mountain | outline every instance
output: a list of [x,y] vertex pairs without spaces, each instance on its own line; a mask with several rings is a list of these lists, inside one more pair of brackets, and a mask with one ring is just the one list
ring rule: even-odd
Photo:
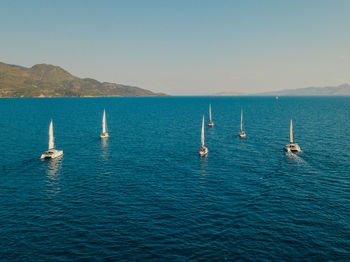
[[246,93],[236,92],[220,92],[218,93],[214,93],[213,96],[244,96],[248,95]]
[[166,94],[157,93],[144,89],[136,87],[106,82],[100,82],[96,80],[88,78],[80,78],[72,75],[68,72],[60,67],[46,64],[37,64],[30,68],[15,65],[11,65],[0,62],[0,98],[9,97],[92,97],[115,96],[163,96]]
[[335,96],[350,95],[350,85],[348,84],[343,84],[338,86],[332,87],[333,86],[325,87],[312,87],[296,89],[289,89],[276,91],[260,93],[259,93],[255,95],[268,96]]

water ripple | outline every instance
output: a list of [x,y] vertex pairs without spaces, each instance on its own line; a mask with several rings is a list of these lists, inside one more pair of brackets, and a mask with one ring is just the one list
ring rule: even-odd
[[[348,161],[350,154],[346,149],[350,139],[348,131],[350,127],[350,98],[261,98],[165,97],[161,98],[22,99],[6,100],[1,102],[0,141],[1,152],[0,173],[0,188],[1,260],[22,261],[61,261],[82,260],[141,261],[145,260],[176,261],[220,261],[347,260],[350,248],[350,189]],[[47,148],[47,129],[50,118],[54,119],[57,148],[64,150],[64,157],[53,161],[40,161],[40,154]],[[206,158],[199,158],[201,115],[208,112],[208,103],[212,104],[214,128],[206,128],[206,143],[210,151]],[[288,140],[289,118],[293,117],[296,140],[304,151],[299,154],[286,154],[283,149]],[[99,138],[101,113],[106,108],[110,138],[103,140]],[[238,137],[241,107],[244,109],[247,138],[243,140]]]

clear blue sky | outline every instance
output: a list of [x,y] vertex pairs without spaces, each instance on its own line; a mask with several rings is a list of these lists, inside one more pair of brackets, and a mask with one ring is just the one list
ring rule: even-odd
[[98,1],[76,0],[66,1],[34,0],[30,1],[2,0],[0,7],[0,62],[30,66],[39,63],[47,63],[61,66],[76,76],[94,78],[98,80],[134,85],[155,91],[177,95],[202,94],[211,94],[217,92],[255,92],[312,86],[336,85],[350,81],[350,1],[344,0],[257,1],[211,0],[150,0]]

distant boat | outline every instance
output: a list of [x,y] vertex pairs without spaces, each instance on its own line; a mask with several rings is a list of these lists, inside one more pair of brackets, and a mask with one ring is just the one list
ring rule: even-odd
[[209,127],[213,127],[214,125],[214,123],[212,121],[211,108],[211,104],[209,104],[209,116],[210,120],[208,124]]
[[56,150],[55,147],[54,142],[53,125],[53,121],[51,120],[49,128],[49,139],[48,150],[41,155],[41,159],[52,159],[63,155],[63,150]]
[[243,130],[243,111],[241,108],[241,119],[240,130],[239,135],[241,138],[245,138],[246,136],[246,134]]
[[276,100],[280,99],[278,98],[280,97],[276,96]]
[[285,146],[285,150],[288,152],[301,152],[301,149],[299,145],[295,143],[294,142],[294,136],[293,127],[292,118],[290,121],[290,144],[288,144]]
[[109,135],[107,131],[106,117],[106,113],[104,109],[102,123],[102,133],[100,135],[101,138],[105,138],[109,137]]
[[201,138],[201,145],[202,145],[199,151],[199,153],[202,157],[203,156],[207,155],[208,151],[208,149],[205,145],[204,127],[204,114],[203,117],[202,123]]

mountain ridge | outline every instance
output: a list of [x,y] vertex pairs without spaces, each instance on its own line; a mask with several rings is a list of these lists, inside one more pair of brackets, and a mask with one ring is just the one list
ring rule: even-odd
[[37,64],[27,68],[22,66],[7,64],[0,61],[0,98],[31,97],[97,97],[120,96],[166,96],[166,94],[160,93],[155,93],[151,91],[137,87],[114,83],[103,82],[90,78],[80,78],[73,75],[61,67],[49,64]]
[[295,89],[287,89],[275,91],[257,93],[254,95],[263,96],[272,96],[270,95],[277,96],[343,96],[350,95],[350,85],[346,83],[337,86],[315,87],[310,87]]
[[350,95],[350,84],[345,83],[337,86],[317,87],[310,87],[294,89],[285,89],[281,90],[264,92],[254,93],[231,92],[222,92],[211,94],[214,96],[346,96]]

